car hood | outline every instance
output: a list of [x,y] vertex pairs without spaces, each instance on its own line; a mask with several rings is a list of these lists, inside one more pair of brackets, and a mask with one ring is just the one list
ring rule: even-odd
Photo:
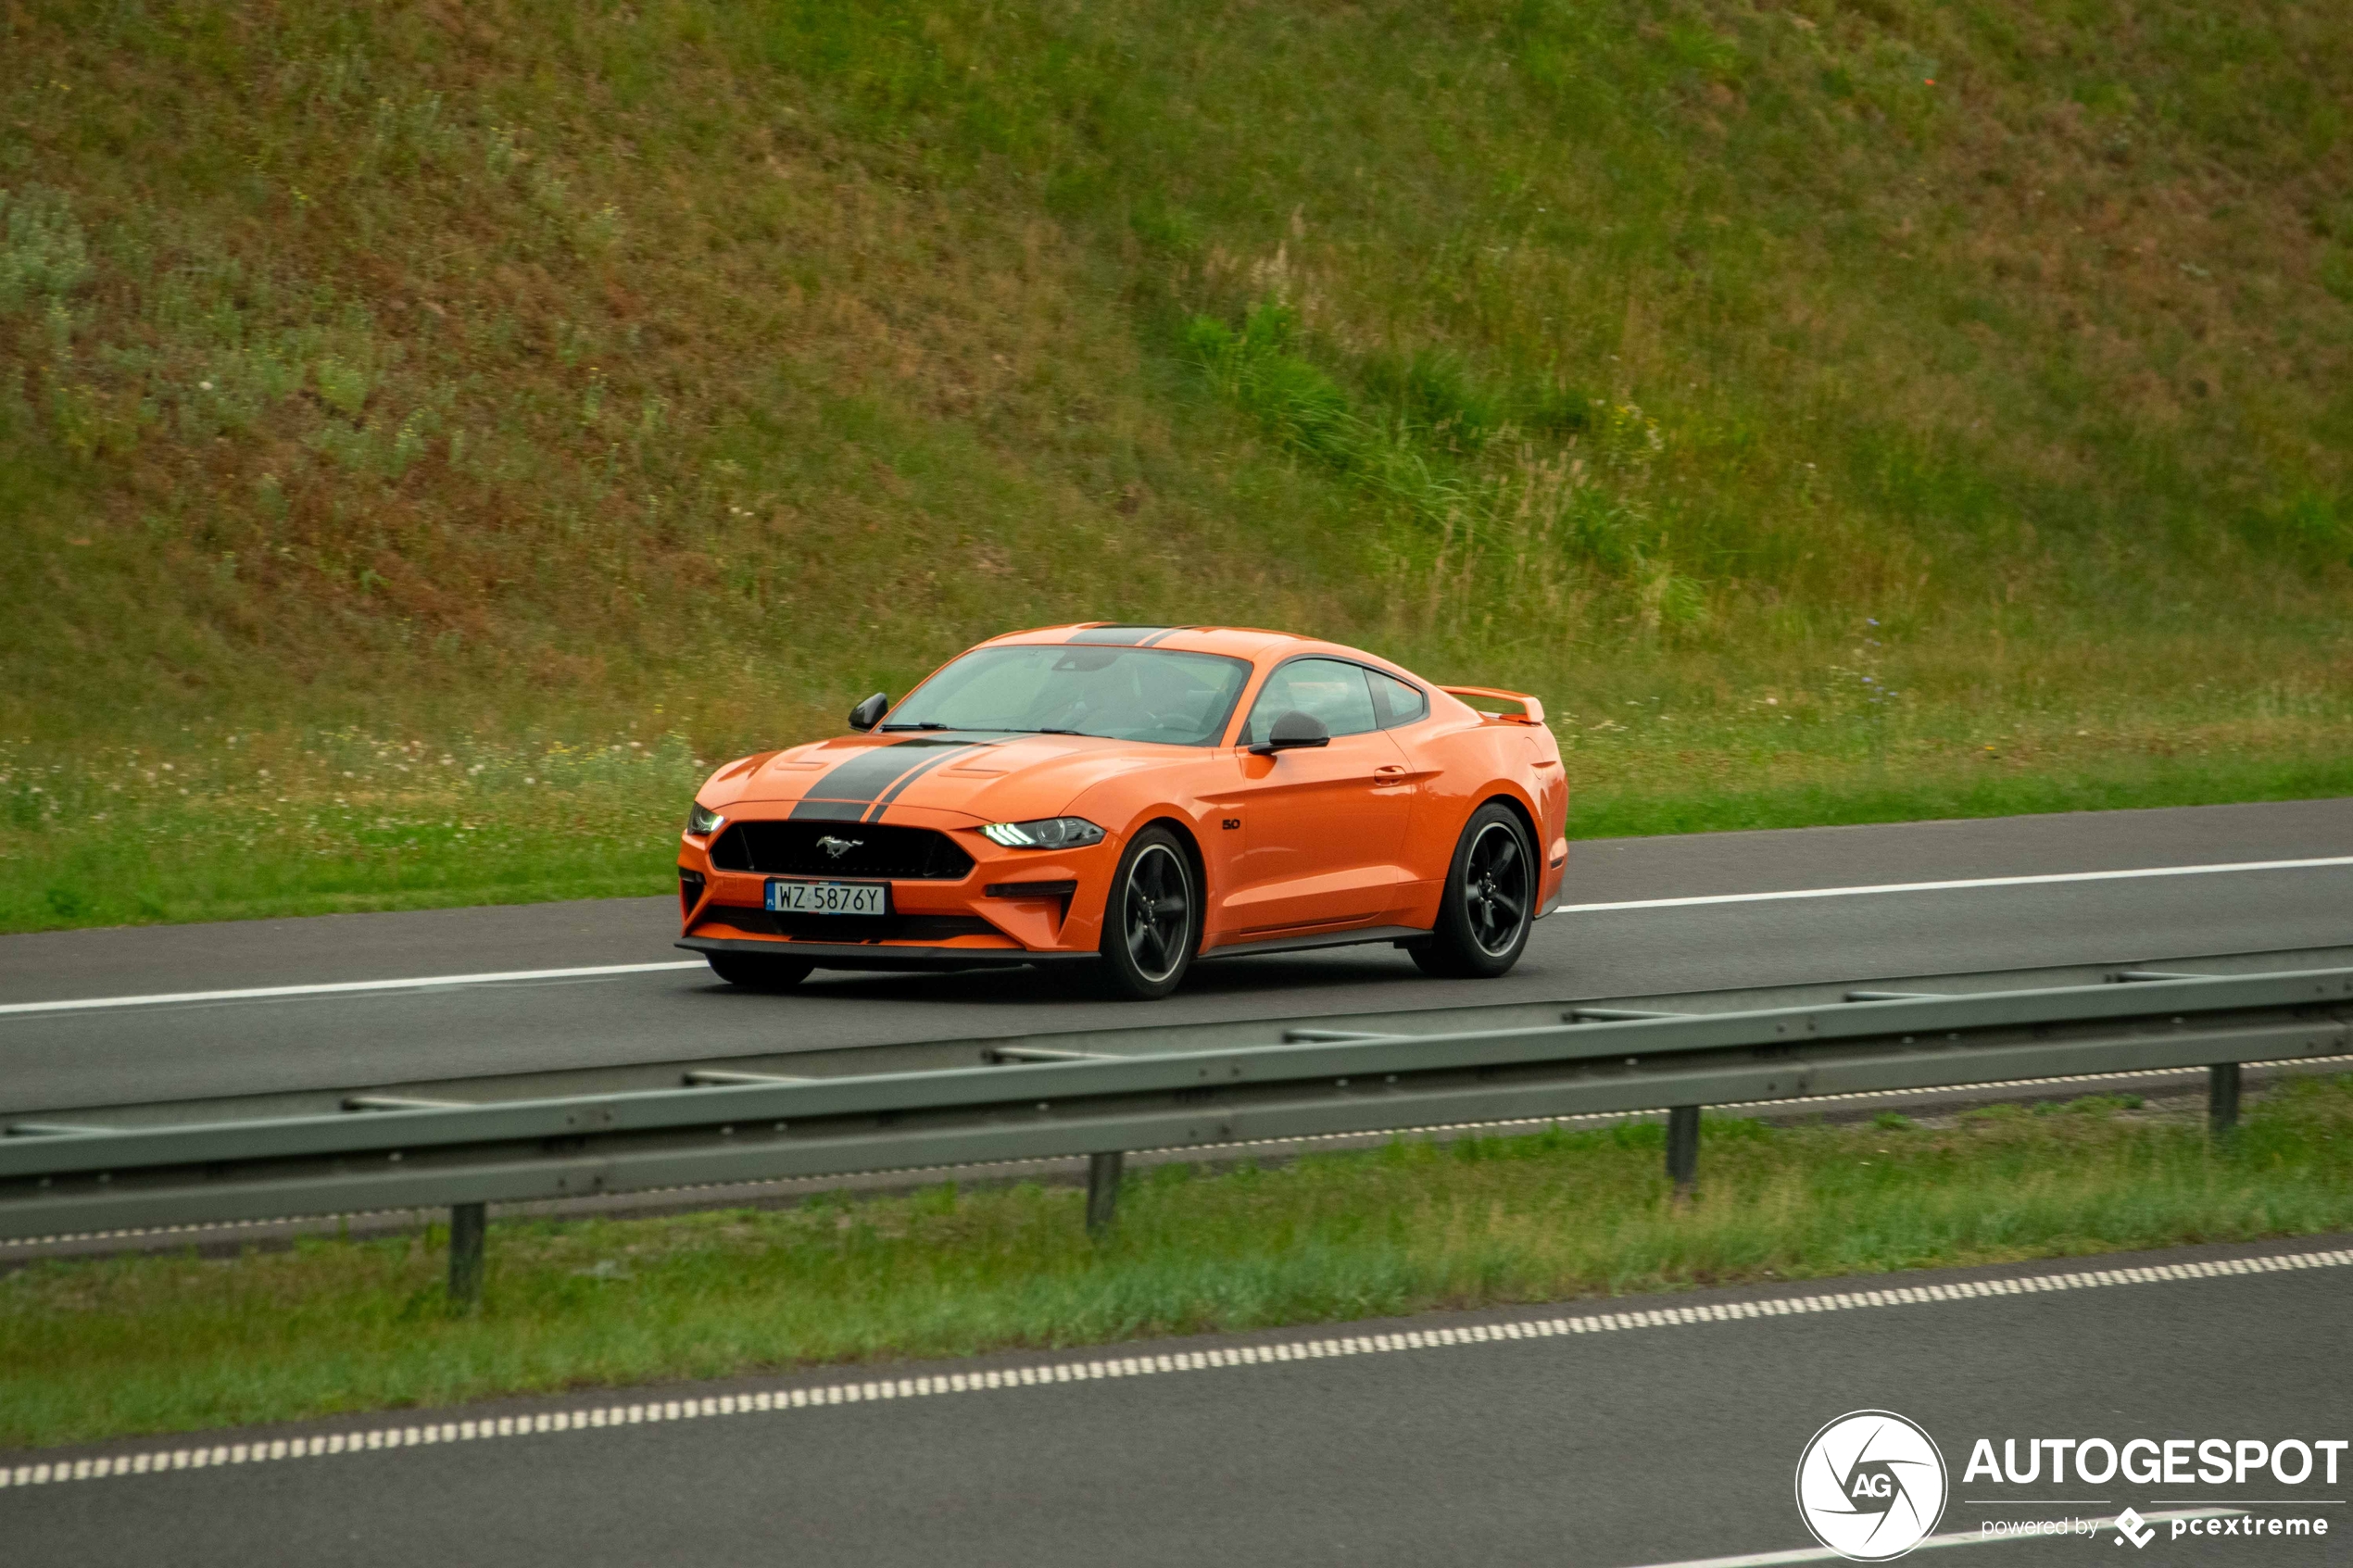
[[977,822],[1017,821],[1063,814],[1087,788],[1115,775],[1174,761],[1190,750],[1086,736],[948,733],[849,736],[745,759],[716,773],[697,797],[710,809],[794,804],[800,815],[877,822],[899,807],[964,814]]

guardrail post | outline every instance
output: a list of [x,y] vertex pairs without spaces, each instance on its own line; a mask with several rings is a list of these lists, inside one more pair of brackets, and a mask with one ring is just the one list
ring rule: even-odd
[[2208,1068],[2208,1118],[2210,1134],[2217,1138],[2227,1136],[2236,1129],[2240,1103],[2241,1064],[2234,1062],[2210,1064]]
[[469,1312],[479,1303],[484,1274],[487,1206],[480,1202],[454,1204],[450,1210],[448,1299],[453,1311]]
[[1679,1202],[1688,1201],[1694,1192],[1700,1133],[1700,1108],[1695,1105],[1671,1107],[1668,1117],[1666,1149],[1667,1173],[1673,1185],[1675,1199]]
[[1107,1152],[1089,1155],[1086,1219],[1087,1229],[1090,1236],[1099,1236],[1108,1232],[1115,1219],[1117,1197],[1124,1168],[1124,1152]]

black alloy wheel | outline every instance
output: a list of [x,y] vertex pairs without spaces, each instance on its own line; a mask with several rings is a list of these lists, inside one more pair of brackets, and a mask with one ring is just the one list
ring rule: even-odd
[[1099,972],[1103,985],[1114,997],[1140,1000],[1163,997],[1177,987],[1199,946],[1202,912],[1193,870],[1181,844],[1166,829],[1154,827],[1139,834],[1124,853],[1107,897]]
[[815,967],[801,960],[738,952],[718,951],[706,953],[709,965],[718,979],[743,989],[764,991],[785,991],[798,985]]
[[1428,974],[1463,978],[1492,978],[1511,970],[1524,950],[1530,929],[1538,881],[1534,853],[1519,817],[1500,802],[1489,802],[1473,814],[1459,841],[1442,896],[1438,923],[1429,940],[1409,949],[1417,966]]

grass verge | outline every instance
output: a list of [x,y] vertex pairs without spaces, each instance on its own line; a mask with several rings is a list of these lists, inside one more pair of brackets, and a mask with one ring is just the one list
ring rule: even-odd
[[0,1280],[0,1447],[34,1446],[616,1384],[1276,1325],[1755,1280],[1863,1273],[2330,1231],[2353,1225],[2353,1076],[2291,1083],[2252,1105],[2233,1143],[2210,1147],[2200,1122],[2097,1096],[2042,1113],[1995,1107],[1933,1128],[1892,1116],[1859,1128],[1709,1122],[1698,1200],[1678,1210],[1665,1187],[1656,1125],[1388,1147],[1211,1176],[1173,1165],[1130,1178],[1115,1237],[1098,1247],[1083,1236],[1078,1192],[1034,1185],[651,1220],[504,1223],[493,1228],[485,1308],[469,1319],[446,1314],[440,1234],[371,1242],[310,1241],[286,1252],[208,1261],[192,1255],[43,1263]]
[[[12,0],[1,22],[0,322],[0,930],[652,889],[693,770],[552,788],[541,763],[664,738],[710,761],[827,732],[849,705],[1007,627],[1091,618],[1290,626],[1372,648],[1433,678],[1539,692],[1588,791],[1585,832],[1620,833],[2341,792],[2353,732],[2353,40],[2341,0],[1975,1],[1482,0],[1012,6],[975,0],[666,0],[660,5]],[[231,735],[271,773],[200,785]]]
[[[673,835],[706,763],[685,738],[648,728],[644,740],[620,731],[590,742],[388,739],[359,732],[237,732],[159,749],[116,747],[54,755],[0,742],[0,933],[665,894],[673,887]],[[2226,734],[2174,755],[2085,737],[1990,732],[1826,734],[1792,748],[1761,725],[1701,720],[1644,705],[1634,725],[1609,720],[1562,735],[1572,776],[1571,836],[1584,838],[2353,796],[2353,752],[2268,737],[2252,746]]]

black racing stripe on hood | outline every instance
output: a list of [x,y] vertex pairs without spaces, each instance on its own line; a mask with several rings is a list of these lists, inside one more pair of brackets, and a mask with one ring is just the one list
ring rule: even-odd
[[811,821],[861,822],[869,808],[864,802],[818,801],[804,801],[797,805],[789,815],[789,820]]
[[985,741],[952,749],[922,763],[900,776],[881,794],[862,821],[879,821],[889,805],[912,784],[930,771],[949,762],[963,759],[960,755],[963,750],[982,749],[999,743]]
[[827,771],[813,784],[790,815],[795,819],[856,820],[891,783],[925,760],[919,754],[932,752],[959,753],[972,748],[972,742],[912,737],[862,750],[859,755]]

